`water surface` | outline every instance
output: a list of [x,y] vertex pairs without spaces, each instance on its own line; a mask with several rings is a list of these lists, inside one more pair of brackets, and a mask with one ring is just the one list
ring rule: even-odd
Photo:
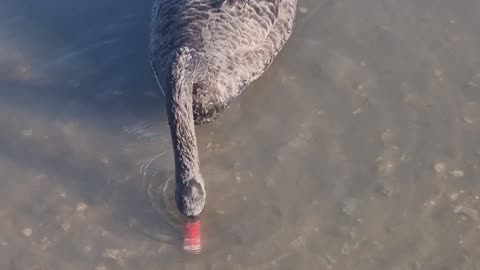
[[[480,2],[473,0],[380,1],[376,0],[300,0],[296,32],[273,65],[217,122],[197,129],[203,174],[207,182],[208,202],[203,222],[205,231],[205,253],[189,258],[180,250],[181,236],[171,192],[173,166],[170,139],[161,95],[149,68],[147,55],[149,14],[152,2],[112,1],[16,1],[2,0],[0,9],[0,269],[9,269],[373,269],[478,269],[480,265],[480,140],[480,33]],[[148,199],[147,190],[161,198],[152,205]]]

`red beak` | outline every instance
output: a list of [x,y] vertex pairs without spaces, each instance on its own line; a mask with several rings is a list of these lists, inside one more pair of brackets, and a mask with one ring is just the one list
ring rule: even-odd
[[201,230],[200,221],[197,221],[193,222],[187,222],[185,225],[184,243],[183,247],[185,251],[197,254],[201,252]]

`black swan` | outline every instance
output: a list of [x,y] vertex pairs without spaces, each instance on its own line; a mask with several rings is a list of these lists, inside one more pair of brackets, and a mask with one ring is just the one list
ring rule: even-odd
[[186,219],[184,249],[188,251],[199,252],[200,248],[199,227],[199,218],[204,209],[206,197],[205,183],[200,171],[199,157],[195,132],[195,126],[211,122],[218,118],[234,99],[238,96],[267,69],[292,33],[296,12],[297,0],[157,0],[153,5],[150,38],[150,62],[157,81],[166,98],[166,108],[173,146],[175,162],[175,195],[177,207]]

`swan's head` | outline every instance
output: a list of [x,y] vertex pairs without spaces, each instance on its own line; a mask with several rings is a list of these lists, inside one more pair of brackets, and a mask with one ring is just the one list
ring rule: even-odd
[[185,181],[176,181],[176,189],[175,194],[176,202],[178,210],[182,213],[189,222],[193,222],[198,220],[203,211],[205,207],[205,202],[206,194],[204,186],[204,182],[200,175],[196,177]]

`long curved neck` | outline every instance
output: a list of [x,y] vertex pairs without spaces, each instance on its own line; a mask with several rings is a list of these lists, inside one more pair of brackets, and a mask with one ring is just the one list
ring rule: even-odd
[[183,76],[183,74],[174,74],[171,80],[170,91],[166,92],[167,97],[166,101],[167,113],[170,127],[174,153],[176,176],[177,180],[183,182],[198,178],[197,176],[200,174],[199,165],[199,161],[197,143],[195,132],[193,109],[193,82],[186,80],[187,76]]

